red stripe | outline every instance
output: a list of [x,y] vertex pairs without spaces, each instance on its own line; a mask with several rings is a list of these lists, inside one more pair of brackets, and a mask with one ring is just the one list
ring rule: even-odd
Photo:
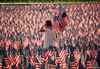
[[34,65],[34,56],[30,56],[29,58],[31,65]]
[[77,69],[76,64],[74,62],[70,62],[71,66],[71,69]]
[[2,69],[2,63],[0,63],[0,69]]
[[56,69],[56,65],[50,65],[50,69]]
[[35,66],[36,64],[36,69],[40,69],[42,64],[36,63]]
[[22,64],[21,63],[21,68],[24,69],[24,65]]

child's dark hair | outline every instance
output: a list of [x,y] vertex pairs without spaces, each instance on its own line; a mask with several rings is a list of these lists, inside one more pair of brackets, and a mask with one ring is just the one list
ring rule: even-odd
[[52,26],[51,20],[47,20],[45,21],[46,25],[47,26]]

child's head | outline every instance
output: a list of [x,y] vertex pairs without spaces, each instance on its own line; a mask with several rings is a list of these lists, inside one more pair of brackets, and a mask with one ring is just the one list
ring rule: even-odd
[[46,20],[45,22],[45,26],[50,27],[52,27],[52,23],[51,20]]

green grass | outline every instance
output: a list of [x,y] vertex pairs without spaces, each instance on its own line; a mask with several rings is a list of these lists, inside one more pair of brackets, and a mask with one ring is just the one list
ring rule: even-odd
[[0,3],[64,3],[77,2],[100,2],[100,0],[47,0],[49,1],[45,0],[0,0]]

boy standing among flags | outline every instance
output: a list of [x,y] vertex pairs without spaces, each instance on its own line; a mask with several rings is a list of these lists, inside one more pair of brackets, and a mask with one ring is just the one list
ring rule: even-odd
[[[53,41],[54,37],[57,38],[57,34],[52,30],[52,24],[51,20],[46,20],[44,25],[43,25],[39,31],[40,32],[44,32],[44,49],[48,49],[50,47],[48,46],[53,46]],[[46,29],[43,29],[44,28]]]

